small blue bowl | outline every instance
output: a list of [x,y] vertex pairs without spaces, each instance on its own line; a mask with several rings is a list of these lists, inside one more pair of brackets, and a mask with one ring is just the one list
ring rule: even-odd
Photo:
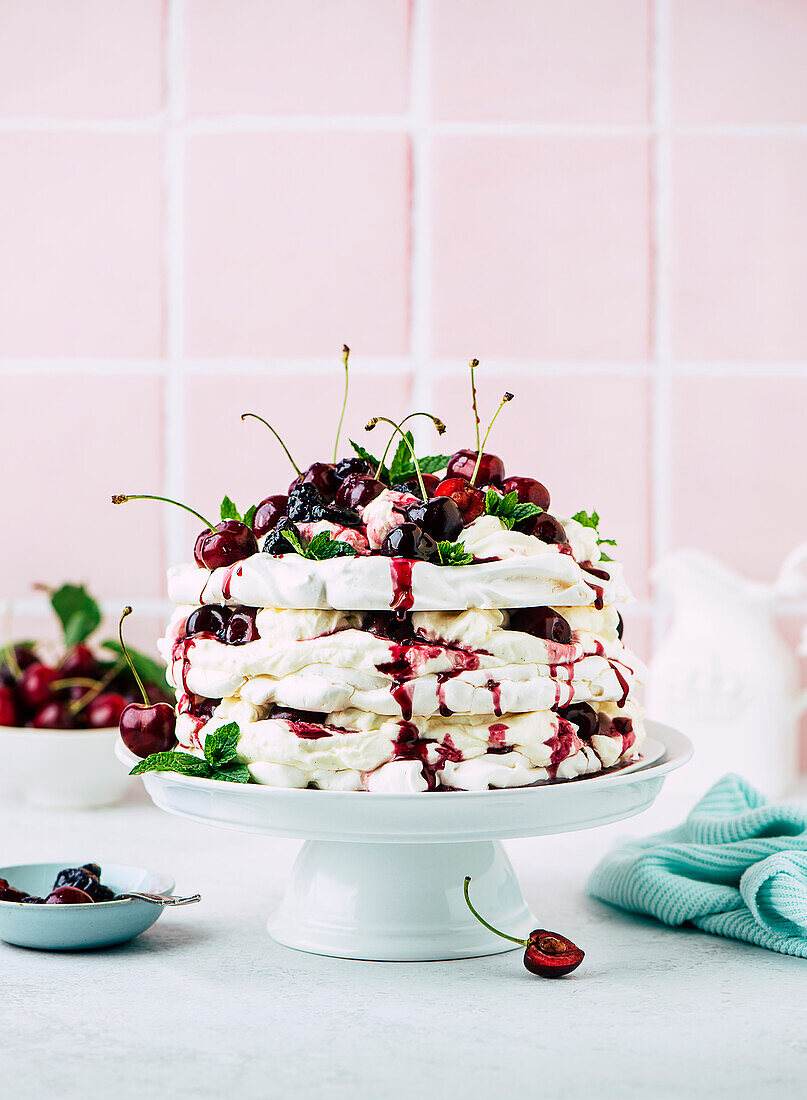
[[[93,949],[124,943],[134,938],[153,925],[163,912],[163,906],[135,900],[116,900],[92,904],[36,905],[0,900],[0,939],[10,944],[32,948],[61,951]],[[103,864],[101,881],[116,893],[135,891],[171,895],[176,883],[167,875],[135,867],[111,864]],[[70,861],[24,864],[0,867],[0,878],[6,879],[9,885],[33,895],[44,897],[50,893],[56,876],[62,869],[81,865]]]

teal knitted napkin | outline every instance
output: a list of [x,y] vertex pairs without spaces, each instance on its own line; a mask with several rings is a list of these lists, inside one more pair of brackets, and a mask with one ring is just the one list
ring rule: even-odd
[[591,896],[632,912],[650,915],[671,926],[689,922],[706,932],[742,940],[784,953],[807,958],[807,807],[795,804],[767,805],[764,796],[737,775],[727,775],[711,788],[680,827],[617,847],[593,870],[586,887]]

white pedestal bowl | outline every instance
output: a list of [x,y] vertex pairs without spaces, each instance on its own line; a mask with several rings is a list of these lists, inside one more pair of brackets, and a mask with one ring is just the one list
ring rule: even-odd
[[[473,902],[491,923],[515,935],[526,935],[535,924],[500,840],[581,830],[634,816],[652,805],[668,773],[684,764],[692,754],[691,742],[680,732],[648,722],[648,747],[656,743],[652,761],[608,774],[540,786],[478,792],[383,794],[286,789],[212,781],[168,773],[147,773],[142,779],[156,806],[187,819],[244,832],[305,839],[281,905],[268,924],[269,933],[283,945],[317,954],[365,960],[420,961],[481,956],[515,949],[475,921],[463,902],[463,878],[473,876]],[[129,766],[137,761],[119,741],[117,753]]]

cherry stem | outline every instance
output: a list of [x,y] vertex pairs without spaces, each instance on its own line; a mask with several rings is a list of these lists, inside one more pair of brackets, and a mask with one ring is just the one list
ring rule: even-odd
[[479,365],[479,359],[472,359],[469,364],[470,368],[471,376],[472,400],[475,422],[477,453],[480,449],[480,423],[477,404],[477,394],[474,374],[475,370]]
[[342,358],[345,374],[345,378],[343,400],[341,411],[338,423],[334,447],[333,458],[334,463],[336,463],[340,436],[347,404],[348,395],[349,379],[348,363],[350,351],[349,347],[345,343],[342,350]]
[[505,404],[512,400],[514,396],[512,393],[506,392],[501,401],[489,424],[481,446],[477,452],[477,458],[473,473],[470,482],[470,486],[474,487],[480,464],[483,452],[492,428],[498,416]]
[[119,623],[119,637],[122,650],[125,658],[137,683],[147,707],[151,704],[140,677],[137,672],[125,644],[123,637],[123,622],[126,617],[131,614],[133,610],[131,606],[126,606],[123,610]]
[[122,658],[112,666],[101,680],[96,682],[78,680],[73,682],[80,683],[85,683],[89,682],[91,685],[90,689],[68,707],[73,717],[82,711],[96,696],[100,694],[121,670],[125,666],[125,662]]
[[[407,416],[401,421],[399,425],[394,425],[398,431],[408,421],[419,416],[425,417],[431,420],[434,425],[438,435],[443,435],[446,430],[445,424],[437,417],[425,412],[415,412]],[[384,468],[384,464],[395,434],[393,434],[388,442],[374,475],[375,479],[378,480],[382,469]],[[380,419],[392,424],[392,422],[381,416],[380,418],[374,418],[371,422],[373,428]],[[418,464],[410,445],[410,450],[413,456],[418,474],[420,473]],[[366,430],[370,430],[370,425],[368,425]]]
[[526,948],[529,944],[529,941],[516,938],[500,931],[487,922],[478,912],[473,905],[469,896],[469,885],[471,881],[471,877],[467,876],[464,881],[464,897],[467,905],[471,912],[478,921],[490,931],[500,937]]
[[252,412],[248,412],[241,415],[242,421],[249,417],[255,418],[266,426],[270,430],[282,447],[298,476],[302,478],[302,472],[292,456],[286,445],[275,429],[262,417]]
[[195,510],[184,504],[161,496],[144,494],[112,495],[111,499],[113,504],[122,504],[132,500],[153,500],[172,504],[190,513],[198,519],[215,534],[217,528],[207,519]]

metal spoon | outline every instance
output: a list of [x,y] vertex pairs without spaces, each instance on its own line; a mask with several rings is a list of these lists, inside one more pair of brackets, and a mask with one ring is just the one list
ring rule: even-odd
[[182,906],[197,903],[201,901],[201,895],[198,894],[187,897],[179,897],[131,891],[116,895],[115,900],[139,900],[158,905],[165,906]]

